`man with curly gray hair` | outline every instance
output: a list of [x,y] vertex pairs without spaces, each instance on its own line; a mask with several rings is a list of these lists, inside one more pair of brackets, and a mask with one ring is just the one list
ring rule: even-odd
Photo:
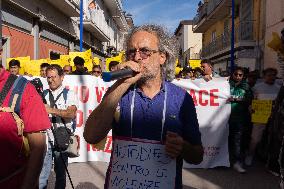
[[[120,65],[120,69],[127,68],[132,69],[135,73],[132,77],[120,79],[113,84],[105,95],[101,103],[91,114],[87,120],[84,133],[84,137],[86,141],[92,144],[98,143],[104,138],[112,128],[113,140],[113,150],[116,146],[120,149],[121,140],[125,144],[139,146],[136,140],[151,141],[153,142],[147,142],[148,147],[157,143],[161,144],[161,156],[169,158],[173,163],[172,177],[163,179],[156,182],[157,188],[174,188],[178,189],[182,188],[182,167],[183,159],[189,163],[198,164],[203,160],[203,151],[196,112],[193,100],[189,94],[184,90],[169,82],[173,79],[174,73],[174,63],[177,50],[177,44],[175,39],[171,37],[161,26],[155,25],[144,25],[135,28],[131,31],[126,41],[126,61]],[[112,158],[107,175],[107,179],[105,183],[105,188],[140,188],[137,186],[146,186],[147,178],[133,180],[133,174],[139,174],[137,171],[133,172],[132,168],[124,173],[123,178],[117,182],[111,177],[116,171],[116,165],[123,163],[118,159],[116,162],[113,157],[119,154],[114,151],[112,153]],[[155,152],[151,151],[149,156],[155,156]],[[163,182],[168,182],[168,185],[159,185]]]
[[162,70],[162,77],[168,81],[172,81],[175,77],[175,65],[176,59],[178,54],[179,44],[177,40],[174,36],[170,37],[170,33],[164,28],[162,26],[156,25],[142,25],[142,26],[134,28],[126,38],[125,47],[127,53],[130,47],[128,45],[131,36],[135,33],[139,31],[146,31],[150,33],[152,33],[158,36],[158,47],[159,51],[164,53],[166,55],[166,59],[165,63],[161,66]]

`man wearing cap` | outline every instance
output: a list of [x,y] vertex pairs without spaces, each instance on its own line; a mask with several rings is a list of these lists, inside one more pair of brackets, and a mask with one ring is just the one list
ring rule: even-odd
[[78,56],[76,56],[73,60],[74,64],[76,68],[76,70],[71,73],[74,75],[90,75],[86,70],[84,66],[85,61],[84,60],[84,59]]

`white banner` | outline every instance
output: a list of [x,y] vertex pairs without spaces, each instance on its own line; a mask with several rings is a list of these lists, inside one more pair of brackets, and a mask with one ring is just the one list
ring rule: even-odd
[[[187,164],[183,165],[186,167],[203,168],[210,168],[218,166],[229,166],[228,143],[228,121],[231,109],[230,108],[230,104],[226,104],[226,100],[230,95],[230,88],[228,82],[222,78],[215,78],[207,83],[203,79],[191,80],[184,79],[172,81],[173,83],[187,90],[192,96],[196,106],[197,114],[205,153],[203,162],[200,164],[195,166]],[[111,132],[106,140],[104,150],[97,150],[94,146],[87,144],[83,138],[84,123],[91,112],[101,101],[103,96],[108,88],[112,84],[111,82],[107,83],[100,79],[93,76],[77,76],[71,75],[69,76],[65,76],[64,85],[75,92],[78,96],[79,100],[79,107],[77,111],[77,125],[76,134],[80,136],[80,157],[76,158],[69,158],[70,162],[104,161],[109,162],[112,144]],[[44,83],[45,89],[47,86],[46,79],[41,78]]]
[[229,129],[228,125],[228,121],[231,111],[231,107],[229,103],[225,103],[230,96],[230,89],[228,81],[224,78],[213,78],[213,80],[207,82],[202,79],[192,80],[186,80],[182,79],[178,81],[173,81],[173,83],[187,90],[191,95],[195,103],[196,110],[201,134],[202,138],[202,142],[204,149],[204,153],[203,162],[198,165],[193,165],[185,163],[183,167],[190,168],[211,168],[219,166],[229,166],[228,139]]

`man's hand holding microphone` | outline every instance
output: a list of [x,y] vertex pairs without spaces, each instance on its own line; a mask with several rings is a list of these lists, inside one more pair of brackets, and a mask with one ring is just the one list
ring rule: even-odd
[[138,63],[133,61],[127,61],[127,62],[119,64],[118,66],[118,70],[110,72],[103,72],[103,73],[102,77],[105,82],[108,82],[114,80],[124,79],[124,83],[133,84],[137,82],[141,77],[142,75],[141,70],[142,72],[141,64]]

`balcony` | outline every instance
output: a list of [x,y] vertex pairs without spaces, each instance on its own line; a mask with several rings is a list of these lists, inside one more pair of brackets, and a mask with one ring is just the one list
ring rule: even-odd
[[120,30],[124,31],[128,31],[129,28],[127,23],[126,18],[124,14],[122,9],[122,5],[121,0],[103,0],[103,1],[109,10],[112,17],[114,19]]
[[[219,36],[213,41],[204,47],[202,48],[201,57],[204,58],[208,59],[223,55],[224,54],[229,53],[231,44],[231,29],[229,29]],[[253,30],[254,26],[254,22],[252,21],[244,21],[239,23],[239,24],[235,26],[235,30],[234,41],[235,39],[234,48],[237,49],[244,48],[249,48],[254,47],[256,43],[254,37],[254,32]]]
[[203,33],[211,27],[216,21],[220,20],[230,14],[231,8],[231,0],[210,0],[208,3],[204,3],[200,8],[195,18],[194,19],[194,25],[193,31],[196,33]]
[[101,13],[103,12],[96,11],[92,11],[91,19],[86,19],[83,21],[83,25],[84,29],[94,34],[94,36],[102,42],[109,42],[110,40],[110,28],[107,23],[105,19],[104,14]]
[[57,8],[65,14],[70,17],[79,17],[80,15],[80,10],[79,3],[80,5],[80,0],[61,0],[57,1],[53,0],[46,0],[55,7]]

